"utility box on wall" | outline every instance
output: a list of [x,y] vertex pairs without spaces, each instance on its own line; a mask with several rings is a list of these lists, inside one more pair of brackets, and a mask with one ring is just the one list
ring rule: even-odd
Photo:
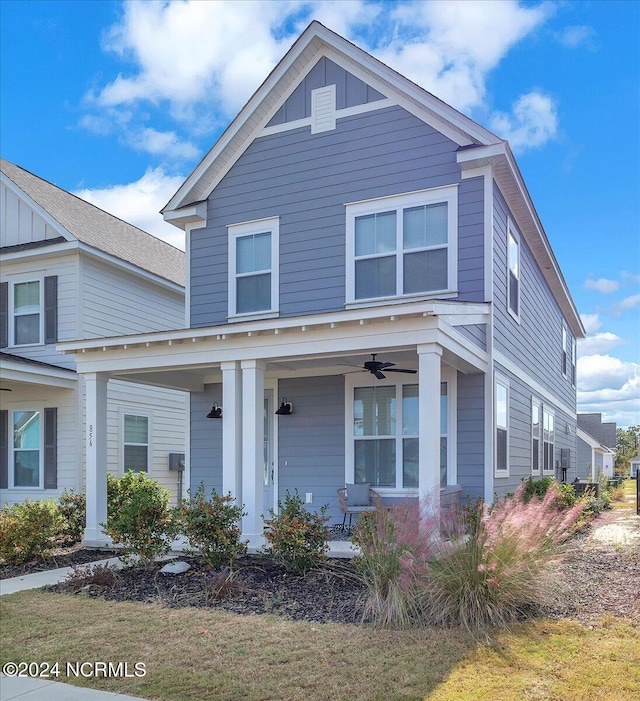
[[169,453],[169,471],[183,472],[185,468],[185,453]]

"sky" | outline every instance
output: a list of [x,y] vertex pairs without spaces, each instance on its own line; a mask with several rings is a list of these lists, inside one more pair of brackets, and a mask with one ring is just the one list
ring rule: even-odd
[[640,423],[640,2],[632,0],[518,2],[513,0],[413,1],[330,0],[230,1],[0,0],[0,155],[31,172],[184,249],[183,233],[163,220],[159,212],[310,21],[315,18],[503,138],[508,139],[588,334],[578,345],[578,411],[603,413],[603,419],[625,427]]

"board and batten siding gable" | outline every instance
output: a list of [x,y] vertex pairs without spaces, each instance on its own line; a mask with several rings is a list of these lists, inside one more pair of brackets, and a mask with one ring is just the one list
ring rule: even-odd
[[[530,249],[521,235],[496,183],[494,183],[494,202],[493,261],[494,278],[493,283],[494,349],[519,366],[529,376],[566,406],[576,410],[576,393],[570,378],[562,376],[562,330],[564,322],[563,315]],[[508,311],[507,285],[507,225],[508,219],[518,235],[520,244],[520,303],[519,324]]]
[[269,122],[268,127],[282,124],[310,117],[311,113],[312,90],[332,85],[336,85],[336,109],[340,110],[385,99],[385,96],[328,58],[321,57]]
[[171,291],[149,280],[118,269],[114,266],[89,259],[83,259],[81,266],[83,313],[82,338],[95,338],[107,336],[141,333],[180,328],[184,327],[184,299],[181,293]]
[[60,238],[61,233],[57,230],[38,213],[20,196],[3,182],[0,185],[0,248],[51,240]]
[[[78,329],[77,294],[77,259],[74,253],[42,257],[35,261],[25,258],[3,262],[0,279],[9,283],[39,280],[43,286],[47,278],[57,277],[56,291],[57,295],[57,341],[73,340],[79,337]],[[75,369],[74,357],[57,352],[55,342],[30,346],[9,346],[5,349],[8,353],[70,369]],[[12,319],[8,317],[8,324],[12,323]],[[43,306],[41,314],[46,312]],[[42,296],[44,300],[44,289]]]
[[293,398],[295,410],[291,416],[281,417],[278,423],[278,498],[283,501],[287,490],[292,494],[297,487],[303,499],[309,491],[313,496],[313,502],[306,507],[313,511],[328,503],[331,522],[342,522],[342,514],[338,505],[337,489],[343,487],[345,482],[345,435],[344,376],[325,376],[309,378],[286,379],[280,380],[278,391],[281,396]]
[[[228,246],[227,225],[279,216],[280,278],[280,317],[342,310],[345,303],[346,203],[460,183],[460,170],[456,160],[456,144],[400,107],[389,107],[338,120],[335,130],[314,134],[304,127],[255,139],[214,190],[208,201],[207,227],[192,231],[190,240],[191,300],[191,327],[199,327],[225,323],[228,315]],[[461,183],[459,196],[459,210],[463,215],[463,267],[459,271],[459,287],[464,290],[464,299],[476,301],[481,299],[483,284],[473,260],[482,268],[482,180]]]

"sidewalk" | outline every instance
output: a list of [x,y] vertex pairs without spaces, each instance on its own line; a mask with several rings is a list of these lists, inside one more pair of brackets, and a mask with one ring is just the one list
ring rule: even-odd
[[81,687],[47,679],[8,677],[1,673],[0,678],[0,701],[118,701],[141,701],[140,697],[136,697]]

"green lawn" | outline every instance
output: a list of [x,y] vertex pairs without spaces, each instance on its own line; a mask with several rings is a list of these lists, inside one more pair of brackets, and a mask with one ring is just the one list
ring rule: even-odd
[[241,616],[213,610],[163,608],[150,604],[106,602],[85,597],[30,591],[4,597],[0,600],[0,661],[80,662],[89,661],[144,663],[147,671],[145,678],[61,680],[166,701],[185,701],[206,699],[247,701],[332,699],[401,701],[415,700],[565,701],[590,700],[624,701],[640,697],[640,630],[627,622],[606,619],[591,631],[571,622],[538,621],[516,626],[510,632],[498,634],[492,645],[475,644],[458,631],[428,630],[404,632],[382,631],[360,626],[293,622],[270,616]]

